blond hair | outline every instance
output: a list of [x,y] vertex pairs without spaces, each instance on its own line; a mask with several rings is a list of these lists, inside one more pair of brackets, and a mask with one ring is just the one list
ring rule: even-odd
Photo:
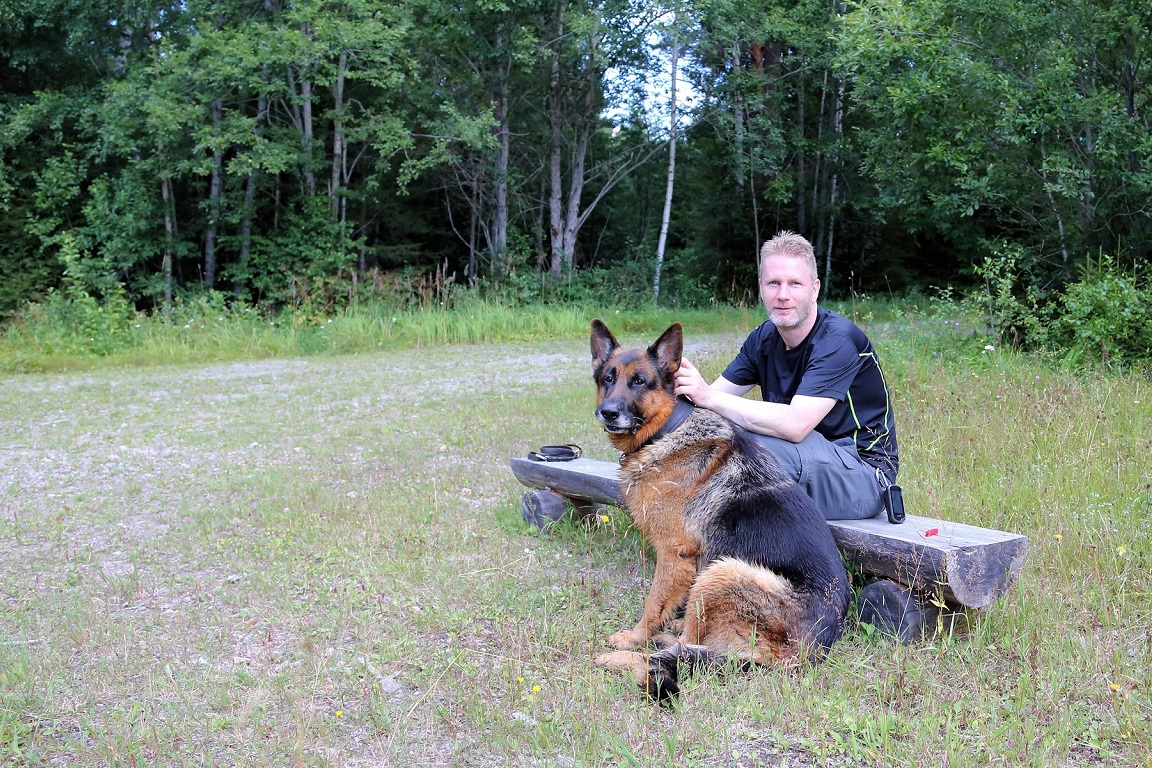
[[774,237],[764,243],[760,251],[758,270],[758,277],[762,277],[764,261],[770,255],[779,255],[803,259],[814,283],[818,278],[816,260],[813,247],[805,237],[787,230],[782,230]]

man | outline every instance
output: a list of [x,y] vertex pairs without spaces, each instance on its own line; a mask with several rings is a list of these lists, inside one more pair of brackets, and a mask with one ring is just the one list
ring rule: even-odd
[[[751,333],[726,371],[710,385],[686,358],[676,375],[676,393],[688,397],[696,406],[713,410],[755,434],[808,493],[829,520],[870,518],[881,512],[883,489],[895,482],[898,465],[896,434],[889,392],[870,340],[847,318],[818,306],[819,282],[812,245],[801,236],[784,230],[760,249],[759,294],[770,319]],[[760,385],[763,402],[742,397],[753,385]]]

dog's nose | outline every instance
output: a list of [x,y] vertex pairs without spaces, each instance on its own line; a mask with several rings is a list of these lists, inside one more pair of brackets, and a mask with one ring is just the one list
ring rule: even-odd
[[607,422],[615,421],[619,416],[619,411],[614,408],[601,406],[598,410],[598,416],[603,420]]

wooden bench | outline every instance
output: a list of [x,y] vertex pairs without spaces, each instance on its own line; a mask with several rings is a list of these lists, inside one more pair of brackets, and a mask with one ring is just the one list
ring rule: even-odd
[[[968,609],[982,609],[1001,597],[1013,586],[1026,555],[1028,540],[1025,536],[965,524],[909,515],[903,524],[893,525],[883,516],[866,520],[828,521],[833,535],[846,560],[867,577],[879,577],[860,592],[860,622],[872,624],[905,642],[954,624],[958,618],[967,619]],[[541,527],[564,516],[569,503],[581,514],[596,514],[605,504],[620,505],[617,463],[584,458],[563,462],[542,462],[513,457],[510,468],[517,479],[531,489],[522,497],[521,510],[526,520]]]

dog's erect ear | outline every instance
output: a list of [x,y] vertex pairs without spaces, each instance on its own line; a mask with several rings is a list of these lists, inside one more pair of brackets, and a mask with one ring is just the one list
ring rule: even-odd
[[683,329],[679,323],[674,323],[649,347],[648,352],[655,356],[662,371],[669,375],[674,374],[679,368],[683,350]]
[[598,319],[593,319],[591,327],[591,351],[594,368],[599,367],[619,345],[616,339],[603,322]]

